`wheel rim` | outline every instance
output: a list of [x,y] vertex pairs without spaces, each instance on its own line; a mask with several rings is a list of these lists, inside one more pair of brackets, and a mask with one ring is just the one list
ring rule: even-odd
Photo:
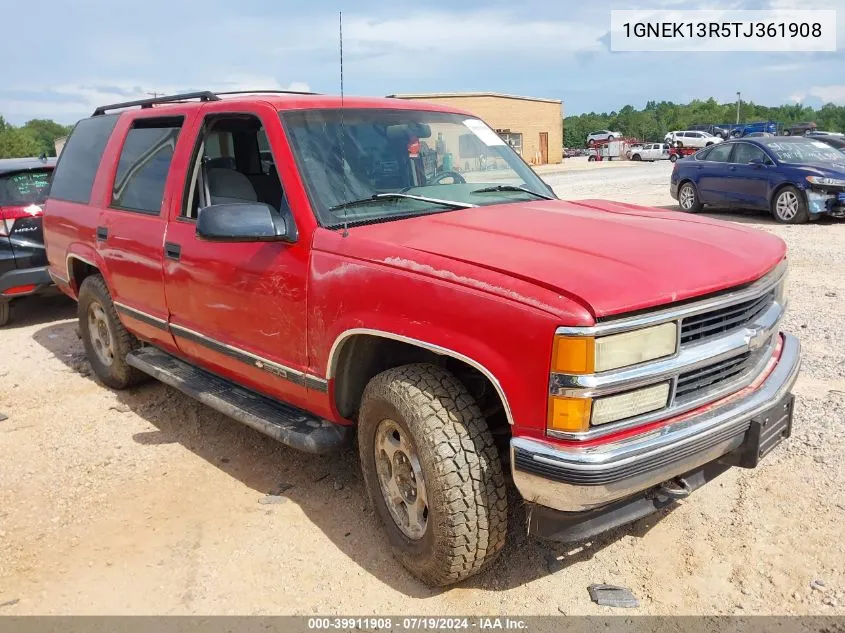
[[88,330],[93,349],[98,358],[104,365],[109,366],[113,363],[114,359],[113,338],[105,312],[102,306],[98,302],[93,302],[89,305],[88,312]]
[[679,199],[680,205],[683,209],[687,210],[691,209],[695,201],[695,193],[691,185],[687,184],[682,187],[679,195]]
[[414,540],[422,538],[426,530],[429,513],[425,483],[417,455],[410,441],[409,435],[393,420],[385,419],[378,426],[375,436],[375,458],[380,487],[385,502],[395,523],[405,536]]
[[785,191],[778,197],[776,205],[776,212],[779,218],[785,221],[791,220],[798,214],[799,201],[797,196],[791,191]]

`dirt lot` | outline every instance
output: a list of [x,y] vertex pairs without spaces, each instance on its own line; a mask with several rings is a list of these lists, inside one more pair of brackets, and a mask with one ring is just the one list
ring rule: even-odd
[[[61,298],[18,305],[12,325],[0,332],[0,411],[9,416],[0,429],[0,614],[399,614],[584,614],[609,612],[589,602],[586,586],[599,581],[629,586],[642,602],[636,613],[661,614],[845,614],[845,465],[845,309],[845,221],[781,228],[763,216],[716,216],[749,223],[787,240],[792,262],[789,284],[791,307],[784,327],[800,336],[805,355],[794,436],[753,471],[732,470],[676,507],[571,550],[526,538],[514,512],[508,549],[491,571],[446,591],[430,590],[413,579],[392,559],[363,489],[355,455],[322,459],[296,453],[156,382],[119,394],[102,387],[92,377],[75,331],[74,306]],[[672,206],[668,186],[669,163],[570,170],[545,175],[564,198],[604,197],[658,206]],[[282,491],[283,501],[272,506],[259,503],[266,494]]]

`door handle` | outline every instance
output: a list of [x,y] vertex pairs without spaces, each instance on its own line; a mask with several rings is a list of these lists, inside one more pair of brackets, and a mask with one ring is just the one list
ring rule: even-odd
[[181,255],[181,246],[178,244],[166,242],[164,248],[165,256],[171,259],[175,260],[179,260]]
[[108,236],[108,231],[107,227],[99,226],[96,229],[96,237],[98,241],[105,241]]

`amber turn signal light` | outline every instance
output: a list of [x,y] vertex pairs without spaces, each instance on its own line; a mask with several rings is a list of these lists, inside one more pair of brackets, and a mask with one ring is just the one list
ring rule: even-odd
[[549,401],[547,424],[547,429],[551,431],[568,432],[583,432],[589,430],[592,400],[585,398],[569,398],[552,396]]

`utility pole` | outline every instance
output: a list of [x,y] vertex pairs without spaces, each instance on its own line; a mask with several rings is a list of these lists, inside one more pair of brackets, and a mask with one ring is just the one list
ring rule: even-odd
[[159,93],[155,91],[151,91],[150,93],[149,91],[144,93],[150,95],[154,98],[158,98],[160,96],[164,96],[163,93]]
[[736,120],[737,126],[740,122],[740,118],[741,96],[741,92],[737,92],[737,116]]

